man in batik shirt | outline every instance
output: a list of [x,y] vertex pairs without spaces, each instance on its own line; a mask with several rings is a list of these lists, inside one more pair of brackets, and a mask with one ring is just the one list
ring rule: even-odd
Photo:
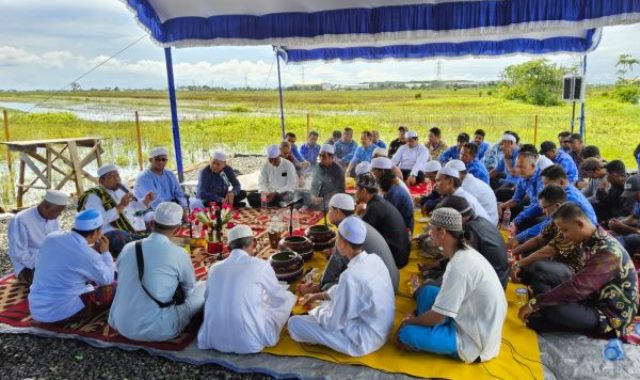
[[519,317],[527,322],[527,326],[538,332],[557,331],[573,331],[602,336],[624,336],[626,329],[636,316],[638,309],[637,273],[629,255],[618,241],[602,229],[593,225],[579,206],[567,202],[554,213],[553,220],[567,240],[572,240],[583,253],[585,261],[581,270],[550,290],[536,295],[519,310]]

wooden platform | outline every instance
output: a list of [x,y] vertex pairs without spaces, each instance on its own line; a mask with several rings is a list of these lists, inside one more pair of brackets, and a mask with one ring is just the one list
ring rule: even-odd
[[[96,177],[83,169],[96,159],[98,167],[102,165],[101,154],[103,153],[101,137],[84,137],[82,138],[71,138],[40,140],[18,141],[0,142],[8,147],[10,151],[19,152],[20,157],[18,187],[16,203],[18,208],[22,208],[24,194],[30,189],[62,189],[68,181],[74,181],[78,197],[84,193],[84,178],[94,183],[98,182]],[[25,182],[25,174],[27,166],[37,177],[29,182]],[[63,175],[62,179],[56,183],[53,182],[53,171]],[[81,157],[79,147],[88,149]],[[42,169],[36,163],[44,164]],[[43,155],[38,151],[44,149]]]

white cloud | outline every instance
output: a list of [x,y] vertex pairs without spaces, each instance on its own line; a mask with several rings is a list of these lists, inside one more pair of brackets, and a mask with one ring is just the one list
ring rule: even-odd
[[62,67],[74,58],[72,53],[68,51],[49,51],[42,54],[33,53],[23,49],[12,46],[0,46],[0,66],[37,65],[35,66],[54,67]]

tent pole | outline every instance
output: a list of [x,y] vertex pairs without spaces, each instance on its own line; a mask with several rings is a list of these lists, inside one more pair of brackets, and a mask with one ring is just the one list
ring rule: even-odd
[[164,48],[168,85],[169,98],[170,104],[172,123],[172,128],[174,144],[174,148],[176,157],[176,163],[178,174],[178,178],[180,183],[184,182],[183,165],[182,160],[181,145],[179,128],[177,110],[177,106],[173,70],[171,47]]
[[273,47],[276,55],[277,67],[278,83],[279,101],[281,121],[281,136],[283,141],[285,137],[285,125],[283,105],[283,98],[282,87],[281,76],[280,61],[277,47]]
[[[580,127],[579,132],[583,139],[586,143],[585,109],[586,99],[586,84],[585,86],[585,92],[583,101],[581,104]],[[586,79],[587,61],[587,55],[584,55],[582,61],[582,71],[583,83]]]

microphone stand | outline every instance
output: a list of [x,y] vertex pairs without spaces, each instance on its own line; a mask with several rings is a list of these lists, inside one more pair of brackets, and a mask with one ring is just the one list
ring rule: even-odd
[[[188,223],[189,227],[189,235],[192,240],[193,236],[193,228],[191,218],[190,199],[189,195],[185,190],[183,186],[183,192],[185,196],[186,200],[188,213],[187,218]],[[201,236],[197,237],[200,238],[200,237]]]
[[328,225],[327,218],[327,213],[325,199],[325,195],[323,190],[323,186],[324,184],[322,181],[319,186],[318,195],[322,200],[322,207],[324,218],[324,223],[326,227]]
[[294,206],[296,202],[291,202],[290,207],[289,205],[290,210],[290,214],[289,229],[289,236],[293,236],[293,214]]

